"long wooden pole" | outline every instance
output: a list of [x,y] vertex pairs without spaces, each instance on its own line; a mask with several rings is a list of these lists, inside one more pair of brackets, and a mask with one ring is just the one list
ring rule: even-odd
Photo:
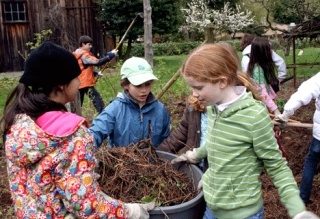
[[[134,19],[132,21],[126,31],[122,37],[120,41],[116,47],[115,50],[118,50],[120,46],[123,42],[128,32],[131,28],[135,22],[138,16],[141,16],[141,13],[138,13]],[[100,72],[102,72],[109,66],[109,62],[107,62],[103,67]]]
[[[312,129],[313,128],[313,124],[306,123],[294,122],[289,122],[285,123],[285,126],[294,127],[308,128]],[[280,125],[281,127],[282,123],[280,122],[279,122],[273,120],[274,125]]]
[[160,99],[163,95],[172,85],[175,81],[179,78],[181,69],[179,69],[172,77],[162,89],[156,96],[157,99]]

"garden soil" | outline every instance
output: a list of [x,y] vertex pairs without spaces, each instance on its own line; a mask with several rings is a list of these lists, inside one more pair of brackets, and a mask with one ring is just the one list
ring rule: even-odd
[[[301,176],[305,159],[312,137],[312,130],[307,128],[289,127],[288,126],[283,128],[280,137],[281,143],[287,155],[288,164],[291,169],[299,187],[301,180]],[[265,210],[265,218],[270,219],[285,219],[289,218],[286,210],[281,203],[276,188],[266,173],[261,174],[261,179],[263,183],[263,195]],[[0,211],[2,214],[7,212],[9,215],[13,209],[8,207],[12,205],[7,182],[5,165],[4,158],[4,151],[1,149],[0,158],[0,175],[3,176],[0,180],[0,198]],[[320,175],[318,174],[314,179],[311,199],[313,203],[308,205],[306,209],[320,215]],[[173,124],[177,124],[181,118],[184,107],[184,100],[177,100],[173,98],[170,102],[165,104],[171,113],[171,117]],[[312,119],[315,108],[313,100],[307,106],[303,106],[297,111],[292,119],[307,123],[312,123]],[[297,90],[293,85],[293,80],[287,82],[281,87],[281,91],[278,92],[278,100],[283,103]],[[297,81],[296,87],[300,86],[301,81]],[[6,214],[6,218],[10,218],[10,216]],[[3,211],[7,208],[6,212]]]

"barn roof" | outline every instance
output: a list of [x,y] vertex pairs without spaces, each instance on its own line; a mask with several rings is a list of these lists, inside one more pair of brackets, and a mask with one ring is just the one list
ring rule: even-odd
[[284,34],[282,33],[288,31],[288,26],[289,25],[285,24],[272,23],[272,25],[275,29],[276,27],[276,30],[274,30],[270,28],[263,34],[261,35],[264,36],[272,36]]
[[319,35],[320,37],[320,22],[311,21],[307,21],[297,25],[290,31],[284,34],[284,37],[287,38],[293,38],[291,37],[300,38],[312,38],[310,39],[317,38]]

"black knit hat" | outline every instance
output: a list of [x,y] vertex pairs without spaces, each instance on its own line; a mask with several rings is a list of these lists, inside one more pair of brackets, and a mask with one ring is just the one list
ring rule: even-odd
[[78,76],[81,72],[78,62],[74,55],[69,51],[61,46],[60,46],[48,41],[46,41],[36,49],[32,51],[26,60],[24,72],[19,81],[19,82],[29,86],[48,88],[51,88],[57,85],[62,85],[67,84],[73,79]]
[[88,43],[92,43],[93,41],[91,37],[84,35],[85,36],[81,36],[79,39],[79,43],[81,47],[83,42],[85,44]]

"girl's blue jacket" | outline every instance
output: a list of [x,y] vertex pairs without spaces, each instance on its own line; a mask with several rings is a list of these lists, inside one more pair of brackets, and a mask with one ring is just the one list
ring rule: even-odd
[[109,147],[129,146],[128,145],[136,143],[143,139],[151,137],[152,143],[154,147],[157,147],[163,140],[169,136],[170,132],[170,115],[164,104],[157,100],[155,96],[151,93],[149,95],[147,99],[147,103],[140,109],[139,105],[132,100],[124,90],[122,93],[118,93],[117,97],[113,100],[109,104],[93,121],[89,131],[93,134],[95,143],[99,147],[107,137]]

